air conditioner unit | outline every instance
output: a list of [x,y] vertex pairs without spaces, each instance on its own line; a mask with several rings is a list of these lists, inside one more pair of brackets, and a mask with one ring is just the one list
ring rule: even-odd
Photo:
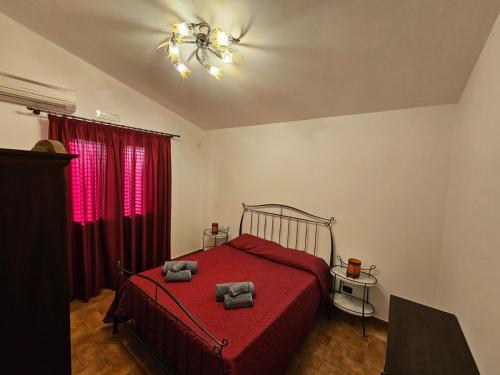
[[68,114],[73,114],[76,110],[76,97],[74,91],[47,84],[34,81],[2,72],[0,72],[0,101],[7,102],[46,111]]

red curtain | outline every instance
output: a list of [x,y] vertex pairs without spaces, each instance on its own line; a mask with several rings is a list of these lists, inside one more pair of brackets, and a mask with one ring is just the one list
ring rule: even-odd
[[69,273],[70,299],[79,298],[85,300],[100,293],[101,288],[115,288],[116,278],[116,264],[119,259],[125,268],[137,272],[157,266],[170,258],[171,198],[171,146],[169,137],[127,129],[97,124],[92,122],[57,116],[49,116],[49,138],[63,143],[68,151],[80,156],[72,161],[66,172],[67,185]]

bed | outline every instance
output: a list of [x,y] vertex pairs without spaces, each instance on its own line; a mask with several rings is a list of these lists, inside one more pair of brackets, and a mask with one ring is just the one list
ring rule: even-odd
[[[318,307],[330,299],[331,280],[328,265],[320,254],[325,243],[330,265],[334,256],[333,218],[322,218],[291,207],[273,204],[253,206],[243,204],[239,236],[225,244],[184,258],[198,261],[199,270],[189,283],[166,283],[160,266],[135,275],[119,266],[121,280],[111,310],[115,334],[121,321],[129,320],[137,335],[169,373],[188,374],[279,374],[284,371],[294,351],[313,323]],[[256,295],[253,308],[225,310],[223,303],[215,301],[215,284],[227,282],[249,280],[255,283]]]

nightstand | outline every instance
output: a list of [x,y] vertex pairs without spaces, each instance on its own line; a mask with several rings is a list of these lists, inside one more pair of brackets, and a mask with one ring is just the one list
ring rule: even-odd
[[[341,310],[352,315],[362,317],[363,335],[366,338],[365,325],[365,319],[374,315],[375,310],[373,306],[369,301],[369,290],[377,284],[377,280],[372,274],[373,270],[377,267],[373,265],[367,269],[361,269],[360,275],[358,278],[354,278],[347,276],[347,265],[338,255],[339,264],[332,267],[330,271],[333,277],[333,286],[332,305]],[[345,293],[343,289],[345,283],[353,287],[358,287],[363,289],[363,297],[361,298]]]
[[[211,229],[204,229],[203,232],[203,245],[202,249],[204,250],[208,248],[216,247],[221,241],[219,240],[223,240],[223,242],[227,242],[228,240],[228,230],[226,229],[219,229],[217,233],[215,234],[212,233]],[[208,245],[205,244],[206,240],[206,238],[209,242],[211,238],[212,240],[212,245],[206,244]]]

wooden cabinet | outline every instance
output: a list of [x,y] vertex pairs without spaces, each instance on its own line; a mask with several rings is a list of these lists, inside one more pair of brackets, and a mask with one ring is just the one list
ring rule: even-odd
[[70,334],[67,265],[66,210],[66,197],[64,169],[75,156],[71,155],[0,149],[0,317],[2,347],[0,365],[4,374],[71,374]]
[[454,315],[392,295],[390,299],[389,326],[384,375],[480,375],[475,362],[457,319]]

